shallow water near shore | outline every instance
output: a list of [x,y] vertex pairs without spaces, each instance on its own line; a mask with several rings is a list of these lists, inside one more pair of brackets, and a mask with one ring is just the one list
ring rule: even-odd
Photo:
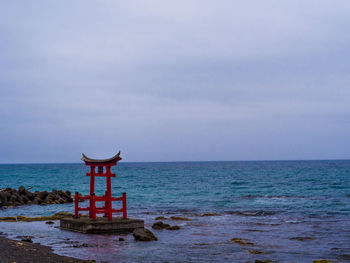
[[[57,221],[52,227],[44,222],[20,222],[12,223],[0,222],[0,231],[7,233],[13,238],[20,235],[34,235],[33,241],[52,246],[55,252],[59,254],[100,261],[138,262],[242,262],[267,259],[278,262],[311,262],[315,259],[325,258],[339,263],[350,259],[350,161],[277,161],[275,162],[197,162],[175,163],[120,163],[114,170],[118,176],[112,179],[113,196],[119,196],[123,192],[127,192],[129,217],[144,219],[146,226],[150,229],[157,216],[169,217],[175,215],[189,217],[192,221],[161,220],[172,225],[178,225],[182,228],[176,231],[162,230],[152,230],[160,240],[148,243],[134,241],[132,235],[123,235],[126,241],[119,241],[119,236],[86,235],[59,230]],[[82,164],[25,164],[21,165],[0,165],[0,187],[33,187],[32,191],[58,189],[87,194],[89,190],[89,178],[84,175],[89,169]],[[73,212],[73,204],[61,205],[33,205],[16,207],[0,210],[0,216],[12,216],[16,215],[35,216],[51,215],[57,212]],[[97,195],[105,192],[105,181],[99,177],[96,183]],[[238,238],[253,244],[241,244],[231,241],[232,238]],[[217,213],[221,216],[198,217],[205,212]]]

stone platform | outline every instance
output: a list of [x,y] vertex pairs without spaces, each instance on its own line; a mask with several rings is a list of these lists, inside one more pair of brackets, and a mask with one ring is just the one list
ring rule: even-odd
[[95,234],[112,234],[125,233],[129,233],[133,232],[137,228],[144,228],[144,222],[143,220],[127,218],[125,219],[121,217],[113,217],[110,222],[106,217],[100,217],[95,220],[85,217],[81,218],[64,218],[60,220],[60,229],[65,230],[73,231],[82,233]]

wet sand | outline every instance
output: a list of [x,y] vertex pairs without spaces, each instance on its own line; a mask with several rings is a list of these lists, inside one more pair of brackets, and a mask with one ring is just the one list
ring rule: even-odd
[[35,263],[39,262],[56,263],[70,263],[95,262],[93,261],[77,259],[69,257],[57,255],[53,253],[51,248],[46,246],[41,245],[23,241],[16,241],[5,238],[7,237],[0,236],[0,262],[5,263],[14,263],[12,262],[21,263]]

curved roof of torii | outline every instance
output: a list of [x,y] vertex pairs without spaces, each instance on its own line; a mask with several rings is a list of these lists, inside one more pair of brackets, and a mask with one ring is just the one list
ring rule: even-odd
[[84,162],[93,163],[106,163],[117,162],[122,159],[120,156],[120,150],[116,155],[110,158],[106,159],[94,159],[87,157],[83,152],[82,155],[81,161],[82,159]]

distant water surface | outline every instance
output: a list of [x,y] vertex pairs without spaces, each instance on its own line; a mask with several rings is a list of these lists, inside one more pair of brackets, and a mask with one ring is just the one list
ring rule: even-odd
[[[134,242],[131,235],[125,236],[126,242],[118,241],[119,236],[95,236],[72,233],[48,226],[42,222],[24,223],[0,223],[0,230],[14,236],[25,234],[36,236],[33,241],[51,245],[57,253],[84,258],[125,262],[244,262],[259,259],[268,259],[278,262],[311,262],[315,259],[324,258],[339,262],[350,260],[350,161],[341,160],[333,161],[205,162],[133,163],[120,162],[114,170],[118,176],[112,179],[113,196],[119,196],[123,192],[127,192],[129,217],[143,218],[149,228],[155,222],[154,218],[161,215],[168,218],[173,215],[188,216],[193,221],[163,221],[172,225],[180,225],[181,229],[177,231],[154,231],[160,241],[148,243]],[[33,187],[32,191],[60,189],[89,194],[89,178],[85,175],[89,168],[82,164],[14,164],[12,165],[0,165],[0,188],[10,187],[17,188],[21,185],[28,187]],[[73,212],[73,204],[39,206],[35,205],[10,208],[0,211],[0,216],[24,215],[33,216],[52,214],[62,211]],[[96,179],[96,194],[103,194],[105,190],[105,182],[102,177]],[[63,240],[68,238],[82,243],[91,244],[87,247],[75,248]],[[243,246],[229,240],[232,238],[242,238],[254,244]],[[202,217],[196,216],[205,212],[217,213],[222,216]]]

